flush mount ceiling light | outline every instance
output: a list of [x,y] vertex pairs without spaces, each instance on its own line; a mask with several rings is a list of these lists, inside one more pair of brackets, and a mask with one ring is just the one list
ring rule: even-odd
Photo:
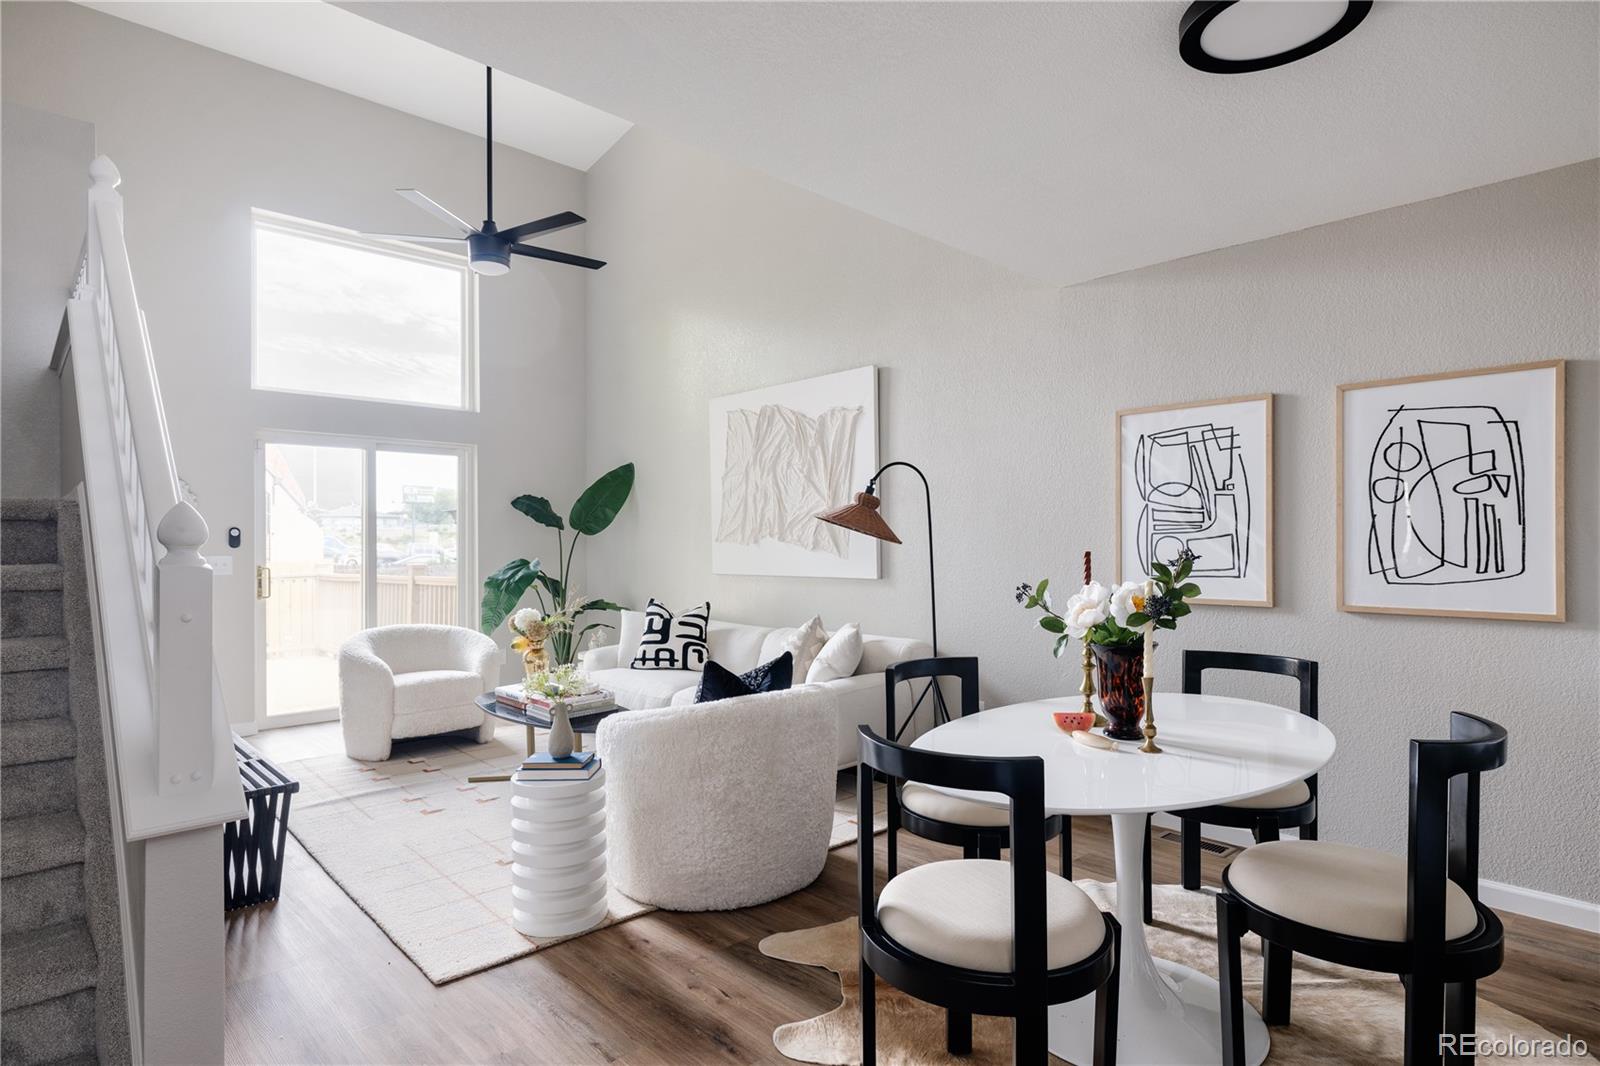
[[1354,29],[1372,9],[1371,0],[1198,0],[1190,5],[1180,21],[1180,55],[1189,66],[1209,73],[1244,73],[1264,70],[1300,60],[1335,43]]

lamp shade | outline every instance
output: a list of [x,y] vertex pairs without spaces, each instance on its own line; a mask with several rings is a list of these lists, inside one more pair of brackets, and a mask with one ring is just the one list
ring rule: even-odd
[[884,541],[899,544],[901,540],[878,513],[879,499],[871,492],[861,492],[856,495],[854,502],[838,509],[816,515],[817,519]]

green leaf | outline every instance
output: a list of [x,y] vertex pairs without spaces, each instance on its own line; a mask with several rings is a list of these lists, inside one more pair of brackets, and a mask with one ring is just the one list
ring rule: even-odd
[[1170,630],[1175,630],[1177,626],[1175,618],[1162,618],[1156,622],[1157,627]]
[[1150,620],[1148,615],[1142,612],[1134,612],[1129,615],[1125,624],[1125,628],[1135,630],[1147,625]]
[[1200,596],[1201,590],[1197,584],[1191,583],[1186,583],[1177,590],[1178,594],[1185,597]]
[[586,489],[573,506],[570,517],[572,528],[583,534],[593,536],[603,531],[611,524],[630,495],[635,480],[635,468],[631,462],[605,473]]
[[1171,609],[1171,615],[1173,618],[1184,617],[1192,612],[1192,607],[1187,604],[1181,603],[1175,603]]
[[505,621],[528,588],[541,574],[539,560],[518,559],[509,562],[485,580],[480,613],[480,626],[483,633],[491,633]]
[[1053,653],[1054,657],[1059,658],[1072,639],[1069,635],[1063,634],[1057,638],[1054,644]]
[[554,575],[542,572],[537,575],[536,579],[551,597],[553,609],[560,610],[565,604],[565,589],[561,581]]
[[584,608],[576,613],[580,614],[590,611],[610,611],[619,612],[628,609],[609,600],[599,599],[593,599],[588,602]]
[[581,649],[584,637],[592,630],[599,629],[609,629],[616,628],[606,623],[600,623],[596,622],[587,625],[577,631],[574,641],[574,647]]
[[1041,579],[1036,588],[1034,594],[1042,603],[1049,586],[1049,578]]
[[565,527],[562,517],[556,514],[546,498],[529,495],[522,495],[513,500],[511,505],[522,514],[545,526],[562,531]]
[[1182,582],[1189,576],[1192,570],[1194,560],[1191,558],[1185,558],[1179,567],[1174,577],[1175,581]]
[[1046,615],[1039,618],[1038,623],[1041,628],[1049,632],[1059,634],[1064,634],[1066,628],[1063,619],[1053,615]]
[[1157,561],[1153,563],[1151,568],[1154,575],[1166,582],[1170,583],[1173,579],[1172,573],[1168,566],[1164,563]]

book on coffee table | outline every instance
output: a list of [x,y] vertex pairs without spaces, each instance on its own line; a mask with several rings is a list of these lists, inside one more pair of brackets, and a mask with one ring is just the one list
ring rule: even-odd
[[[527,696],[520,684],[499,686],[495,690],[496,701],[523,711],[534,709],[548,711],[559,701],[541,696]],[[610,709],[616,705],[613,694],[604,690],[597,691],[561,700],[567,705],[570,713],[575,715]]]
[[575,752],[568,756],[556,758],[546,753],[538,753],[526,759],[517,772],[521,780],[586,780],[592,778],[599,770],[602,761],[591,752]]

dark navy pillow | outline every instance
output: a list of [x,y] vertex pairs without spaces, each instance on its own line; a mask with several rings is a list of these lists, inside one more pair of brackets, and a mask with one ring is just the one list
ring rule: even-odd
[[708,661],[703,668],[695,702],[702,703],[752,694],[785,690],[791,687],[793,671],[793,655],[786,651],[780,656],[741,675],[737,675],[714,661]]

